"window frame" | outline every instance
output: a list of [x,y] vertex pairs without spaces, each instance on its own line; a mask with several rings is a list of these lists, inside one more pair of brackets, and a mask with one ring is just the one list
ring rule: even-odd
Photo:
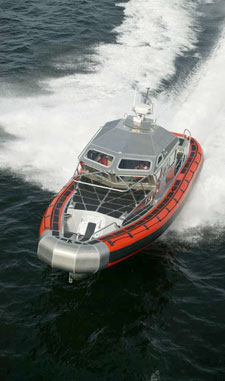
[[[152,167],[152,161],[150,160],[141,160],[134,158],[122,158],[118,161],[117,168],[120,171],[132,171],[133,174],[135,171],[146,172],[146,173],[150,171]],[[120,168],[119,166],[122,160],[136,161],[143,162],[143,161],[146,162],[150,163],[150,165],[148,169],[139,169],[135,168],[131,169],[125,168]],[[145,177],[144,175],[141,177]]]
[[[116,157],[111,154],[104,152],[103,152],[99,150],[98,151],[94,148],[89,148],[84,155],[85,159],[89,160],[91,163],[95,163],[103,167],[103,168],[107,168],[111,167],[111,166],[113,163],[115,159],[115,158]],[[112,157],[112,162],[107,166],[103,164],[98,162],[98,161],[88,158],[88,156],[87,156],[89,151],[94,151],[98,154],[102,154],[107,156]]]
[[[163,161],[164,156],[163,155],[162,153],[158,155],[156,163],[156,167],[158,168]],[[161,159],[159,162],[160,157]]]

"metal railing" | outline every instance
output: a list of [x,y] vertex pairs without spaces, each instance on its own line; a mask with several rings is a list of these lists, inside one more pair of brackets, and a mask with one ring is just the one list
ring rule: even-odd
[[[79,184],[79,183],[91,186],[105,189],[109,189],[115,191],[122,192],[126,192],[131,190],[138,185],[141,185],[143,188],[143,182],[147,177],[148,179],[149,175],[143,176],[138,175],[135,177],[139,178],[140,176],[140,179],[136,181],[132,184],[129,187],[128,185],[121,176],[117,175],[116,176],[120,181],[126,188],[127,189],[120,189],[108,186],[103,186],[105,185],[99,184],[91,183],[79,180],[82,176],[84,176],[88,177],[88,175],[97,175],[104,173],[107,175],[109,174],[105,171],[103,171],[87,172],[83,171],[82,173],[75,172],[73,179],[74,182]],[[101,179],[103,179],[100,175]]]

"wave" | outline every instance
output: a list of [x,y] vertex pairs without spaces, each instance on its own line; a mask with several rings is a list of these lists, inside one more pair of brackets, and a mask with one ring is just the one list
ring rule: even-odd
[[90,66],[91,74],[78,74],[52,80],[47,79],[41,84],[44,89],[49,91],[49,95],[39,95],[31,97],[23,97],[15,91],[14,95],[4,86],[5,92],[1,93],[0,122],[5,131],[19,138],[6,144],[0,155],[1,167],[10,169],[23,176],[26,180],[39,183],[42,187],[57,191],[72,174],[76,163],[76,157],[85,144],[101,124],[110,119],[120,117],[131,108],[133,93],[132,87],[135,81],[139,83],[140,87],[150,83],[153,89],[159,87],[162,80],[173,75],[175,71],[175,58],[184,51],[193,48],[195,41],[193,10],[194,5],[186,5],[186,0],[171,0],[169,6],[167,0],[132,0],[125,4],[120,4],[124,9],[124,21],[121,26],[116,29],[117,35],[117,44],[104,44],[96,47],[94,55],[84,57],[86,66]]
[[[118,4],[124,8],[124,21],[117,29],[117,44],[102,44],[95,48],[95,55],[85,56],[86,64],[90,66],[91,72],[87,74],[79,74],[56,79],[47,79],[40,84],[49,94],[21,98],[18,94],[1,93],[0,124],[6,133],[16,137],[5,142],[0,153],[1,167],[10,169],[24,178],[54,192],[59,190],[73,173],[77,161],[76,157],[100,125],[108,120],[120,117],[131,108],[134,83],[141,90],[150,84],[153,90],[159,90],[165,80],[169,81],[176,72],[176,58],[194,49],[197,41],[198,24],[196,20],[197,4],[211,1],[186,2],[185,0],[143,0],[131,0],[127,3]],[[218,216],[223,218],[225,210],[222,173],[223,168],[224,150],[223,128],[224,114],[222,106],[224,95],[221,78],[223,72],[224,38],[221,38],[218,48],[208,62],[194,74],[185,90],[181,89],[180,93],[168,102],[162,97],[156,101],[157,116],[164,126],[176,130],[182,130],[187,127],[191,130],[193,135],[201,142],[205,152],[205,162],[200,180],[196,186],[189,205],[185,210],[185,216],[182,223],[199,224],[202,220],[218,221]],[[210,211],[203,216],[201,204],[203,199]],[[169,94],[170,100],[173,94]]]
[[185,90],[177,95],[173,101],[168,102],[163,105],[162,119],[167,119],[169,126],[171,130],[175,129],[181,133],[186,127],[191,131],[192,135],[198,139],[202,146],[204,151],[204,164],[198,181],[194,188],[192,195],[184,210],[173,226],[177,229],[181,229],[203,225],[224,225],[225,219],[225,195],[224,191],[225,183],[224,175],[225,171],[225,114],[224,101],[225,97],[224,74],[225,38],[225,29],[216,47],[210,58],[201,66],[197,72],[193,73],[191,81]]

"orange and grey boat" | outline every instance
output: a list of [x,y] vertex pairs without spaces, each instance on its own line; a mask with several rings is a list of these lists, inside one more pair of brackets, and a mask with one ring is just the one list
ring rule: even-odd
[[108,122],[98,131],[79,156],[79,164],[72,178],[52,201],[44,214],[40,229],[40,238],[38,248],[38,258],[53,267],[69,272],[69,282],[78,279],[114,265],[130,257],[149,245],[168,228],[184,204],[200,171],[203,161],[203,153],[200,145],[186,129],[183,134],[172,133],[161,127],[152,119],[148,117],[152,110],[152,103],[148,103],[138,107],[134,107],[134,115],[130,115],[125,118]]

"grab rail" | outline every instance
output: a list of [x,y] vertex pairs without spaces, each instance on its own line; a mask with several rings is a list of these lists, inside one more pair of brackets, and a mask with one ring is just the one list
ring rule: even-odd
[[[119,228],[121,227],[115,222],[113,222],[109,224],[95,232],[94,233],[92,236],[92,237],[96,235],[98,233],[104,230],[113,225],[117,225],[115,226]],[[91,237],[90,240],[92,239]]]
[[[135,187],[140,184],[142,185],[143,180],[145,180],[149,175],[141,177],[140,180],[139,180],[128,187],[126,182],[120,177],[122,176],[117,175],[120,180],[126,187],[126,189],[125,190],[121,190],[117,188],[110,187],[96,184],[94,183],[90,183],[79,180],[84,173],[79,174],[79,173],[75,175],[76,177],[77,178],[73,178],[73,181],[78,184],[84,184],[89,186],[96,187],[104,189],[108,189],[119,192],[124,193],[131,190]],[[94,172],[90,174],[101,173],[99,172]]]
[[[188,131],[187,127],[185,130],[184,128],[183,136],[184,134],[184,138],[188,139],[186,140],[191,140],[191,133],[189,129]],[[189,135],[186,135],[186,131],[188,134]]]
[[78,184],[82,184],[94,187],[96,187],[109,190],[109,189],[115,191],[122,192],[126,192],[130,189],[121,190],[114,188],[111,187],[111,188],[101,185],[99,185],[95,184],[82,181],[78,181],[80,180],[73,179],[74,182]]

